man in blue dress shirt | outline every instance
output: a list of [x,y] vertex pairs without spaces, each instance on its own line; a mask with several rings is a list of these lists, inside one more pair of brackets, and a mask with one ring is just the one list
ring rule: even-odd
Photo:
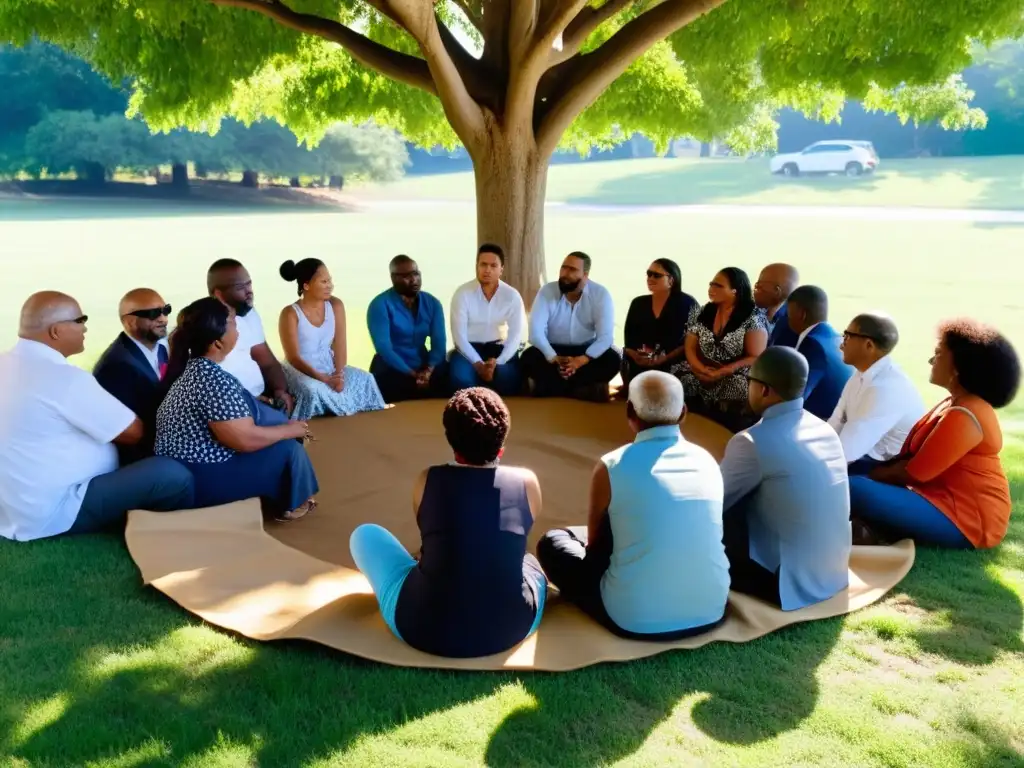
[[851,535],[849,486],[846,459],[840,438],[828,424],[802,408],[808,369],[803,355],[789,347],[769,347],[759,357],[749,372],[749,403],[762,420],[729,440],[721,466],[724,485],[724,540],[729,561],[732,589],[758,597],[789,611],[825,600],[848,588]]
[[399,255],[390,261],[392,288],[380,294],[371,301],[367,311],[368,330],[376,353],[371,363],[370,369],[386,402],[433,397],[445,397],[448,393],[445,320],[442,305],[436,297],[421,290],[422,276],[416,262],[407,255]]
[[784,263],[772,263],[763,268],[754,286],[754,296],[755,304],[764,317],[769,335],[768,346],[780,346],[795,347],[798,335],[789,327],[787,315],[787,298],[799,284],[799,275],[795,267]]
[[824,420],[828,420],[834,412],[845,386],[855,369],[843,361],[843,354],[840,348],[842,337],[828,322],[828,299],[824,290],[816,286],[808,285],[798,287],[789,297],[787,305],[789,326],[798,336],[795,348],[807,359],[809,371],[804,395],[804,409]]
[[521,366],[535,396],[567,396],[599,401],[608,399],[608,383],[618,374],[621,363],[621,354],[614,346],[614,307],[611,295],[606,288],[590,280],[591,257],[581,252],[573,252],[566,257],[561,265],[558,281],[543,286],[537,294],[529,317],[529,340],[532,346],[522,353]]

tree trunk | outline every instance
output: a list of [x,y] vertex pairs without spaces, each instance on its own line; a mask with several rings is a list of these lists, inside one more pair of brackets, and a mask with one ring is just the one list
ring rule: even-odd
[[189,187],[189,180],[187,164],[181,163],[176,163],[172,165],[172,175],[171,182],[173,187],[183,191],[187,191]]
[[299,177],[295,176],[290,178],[289,183],[290,187],[295,188],[301,188],[301,182]]
[[519,291],[529,310],[537,292],[546,279],[543,235],[544,225],[544,209],[549,158],[540,156],[531,136],[492,134],[488,147],[474,158],[474,169],[476,193],[478,243],[495,243],[503,248],[506,258],[503,279]]
[[259,188],[259,183],[258,172],[251,170],[245,170],[242,175],[241,184],[243,187],[254,188]]
[[76,170],[76,175],[87,184],[93,186],[103,185],[107,179],[107,169],[101,164],[96,162],[88,161],[83,163]]
[[339,175],[331,175],[329,178],[329,188],[338,190],[343,189],[344,185],[344,180],[343,176]]

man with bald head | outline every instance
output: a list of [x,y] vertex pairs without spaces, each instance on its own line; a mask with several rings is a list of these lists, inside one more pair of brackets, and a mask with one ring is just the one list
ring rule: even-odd
[[856,369],[843,390],[835,409],[828,420],[841,439],[851,474],[867,474],[873,468],[898,456],[909,431],[925,413],[926,407],[916,387],[890,356],[899,341],[898,329],[892,317],[879,312],[861,313],[851,320],[843,334],[842,350],[844,362]]
[[797,335],[789,326],[787,319],[787,308],[786,303],[789,296],[799,284],[799,274],[794,266],[783,263],[772,263],[763,268],[754,286],[754,299],[766,322],[769,335],[768,345],[795,347],[797,340]]
[[162,511],[191,507],[195,497],[192,474],[180,463],[163,457],[150,457],[119,469],[116,445],[136,445],[144,436],[143,426],[137,415],[100,386],[91,374],[68,363],[67,358],[83,352],[87,318],[74,298],[51,290],[31,295],[22,308],[18,341],[12,349],[0,356],[0,474],[0,536],[12,540],[25,541],[65,534],[103,530],[123,525],[128,511],[135,509]]
[[647,371],[630,380],[626,416],[635,441],[600,458],[591,480],[588,527],[549,531],[538,544],[537,556],[547,576],[563,596],[616,635],[633,639],[673,640],[709,631],[723,620],[729,590],[728,565],[723,544],[722,511],[723,484],[715,459],[704,449],[686,440],[679,426],[687,413],[680,379],[661,371]]
[[222,368],[236,377],[255,401],[257,423],[265,427],[286,422],[294,407],[294,399],[288,391],[283,368],[267,343],[262,321],[254,306],[252,279],[244,266],[234,259],[225,258],[214,261],[207,273],[208,294],[234,310],[238,337],[235,347],[221,363]]
[[768,347],[750,369],[748,396],[752,411],[762,418],[752,427],[735,435],[728,443],[721,467],[724,483],[724,519],[726,551],[729,558],[732,589],[757,597],[791,611],[829,598],[848,587],[848,563],[851,545],[849,488],[845,456],[838,435],[822,420],[805,410],[802,396],[808,377],[807,361],[799,352],[787,347]]
[[146,436],[138,446],[126,446],[120,449],[122,463],[127,463],[150,454],[152,445],[156,411],[159,405],[160,383],[165,373],[169,356],[167,342],[168,322],[172,309],[156,291],[146,288],[138,288],[130,291],[121,299],[118,311],[123,330],[103,353],[93,368],[93,374],[102,387],[130,409],[141,419],[146,429]]

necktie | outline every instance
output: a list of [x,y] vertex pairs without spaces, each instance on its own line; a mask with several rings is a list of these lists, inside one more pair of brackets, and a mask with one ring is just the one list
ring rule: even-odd
[[166,373],[168,362],[168,353],[167,348],[161,344],[157,346],[158,372],[160,379],[163,379]]

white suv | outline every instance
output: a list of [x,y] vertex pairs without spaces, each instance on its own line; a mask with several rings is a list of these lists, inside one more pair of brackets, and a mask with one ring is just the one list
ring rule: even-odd
[[814,143],[797,153],[778,154],[770,160],[770,169],[773,174],[782,174],[786,176],[797,176],[801,174],[828,173],[842,173],[852,177],[873,172],[879,164],[879,158],[871,142],[861,141],[832,140]]

